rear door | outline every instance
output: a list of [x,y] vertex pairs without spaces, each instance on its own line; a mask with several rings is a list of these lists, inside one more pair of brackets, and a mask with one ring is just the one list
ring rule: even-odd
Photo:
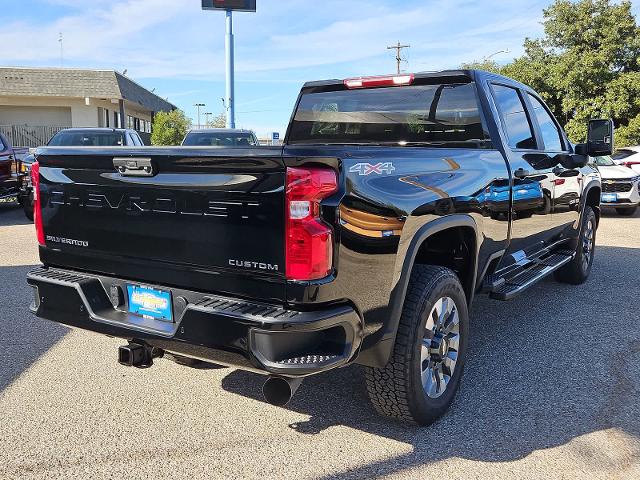
[[[40,253],[44,262],[144,281],[198,290],[273,299],[284,299],[284,169],[280,149],[144,149],[46,148],[39,153],[44,228],[47,247]],[[143,172],[146,166],[150,167],[150,173]],[[123,172],[115,166],[125,166]]]
[[538,126],[529,109],[525,92],[514,86],[501,83],[492,83],[491,88],[495,104],[500,115],[507,153],[512,173],[512,200],[510,246],[503,260],[503,266],[522,260],[538,251],[551,243],[560,219],[553,219],[554,177],[553,170],[556,164],[544,151],[544,146],[538,133]]

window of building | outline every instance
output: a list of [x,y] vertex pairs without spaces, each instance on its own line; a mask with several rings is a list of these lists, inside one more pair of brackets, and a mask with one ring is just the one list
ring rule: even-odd
[[122,128],[121,116],[119,112],[115,111],[114,112],[114,128]]
[[127,118],[127,128],[132,129],[134,128],[134,120],[132,116],[128,115]]
[[563,151],[564,148],[560,133],[556,124],[553,119],[539,99],[532,95],[528,94],[531,102],[540,128],[546,151],[559,152]]

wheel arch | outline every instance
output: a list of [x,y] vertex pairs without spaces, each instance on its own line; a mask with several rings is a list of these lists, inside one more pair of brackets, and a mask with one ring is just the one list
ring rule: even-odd
[[481,239],[476,221],[470,215],[458,214],[439,218],[424,225],[414,234],[402,258],[399,272],[390,296],[389,311],[389,318],[382,330],[380,340],[370,347],[364,356],[358,363],[374,366],[384,366],[391,355],[403,309],[410,278],[415,265],[424,264],[446,266],[450,268],[450,258],[442,257],[437,259],[436,254],[440,252],[438,248],[445,240],[455,238],[461,240],[465,246],[466,254],[461,256],[460,263],[464,268],[461,275],[456,269],[452,268],[459,276],[469,305],[472,301],[477,283],[479,250],[481,243]]
[[596,216],[597,227],[599,226],[601,215],[600,200],[601,202],[601,190],[602,190],[600,182],[593,180],[595,181],[590,182],[585,189],[584,200],[581,211],[581,217],[583,217],[586,206],[590,206],[593,210]]

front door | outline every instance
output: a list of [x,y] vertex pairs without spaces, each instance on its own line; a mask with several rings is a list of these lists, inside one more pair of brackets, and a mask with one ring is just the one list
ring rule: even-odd
[[552,184],[552,197],[551,206],[554,228],[552,240],[556,241],[564,237],[573,237],[580,215],[580,202],[584,178],[580,169],[574,168],[566,168],[562,163],[563,156],[569,156],[570,154],[568,142],[560,126],[539,97],[529,91],[526,95],[528,107],[537,126],[537,131],[541,141],[539,141],[540,151],[543,161],[553,165],[550,179]]

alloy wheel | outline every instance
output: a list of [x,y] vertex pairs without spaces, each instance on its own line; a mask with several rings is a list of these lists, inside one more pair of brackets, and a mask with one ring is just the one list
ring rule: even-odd
[[582,263],[583,271],[587,271],[589,267],[593,253],[594,245],[594,233],[595,229],[593,220],[589,219],[584,232],[582,240]]
[[421,378],[424,391],[430,398],[438,398],[444,393],[453,376],[456,366],[460,344],[460,321],[459,312],[454,300],[449,297],[442,297],[435,303],[427,319],[421,349]]

